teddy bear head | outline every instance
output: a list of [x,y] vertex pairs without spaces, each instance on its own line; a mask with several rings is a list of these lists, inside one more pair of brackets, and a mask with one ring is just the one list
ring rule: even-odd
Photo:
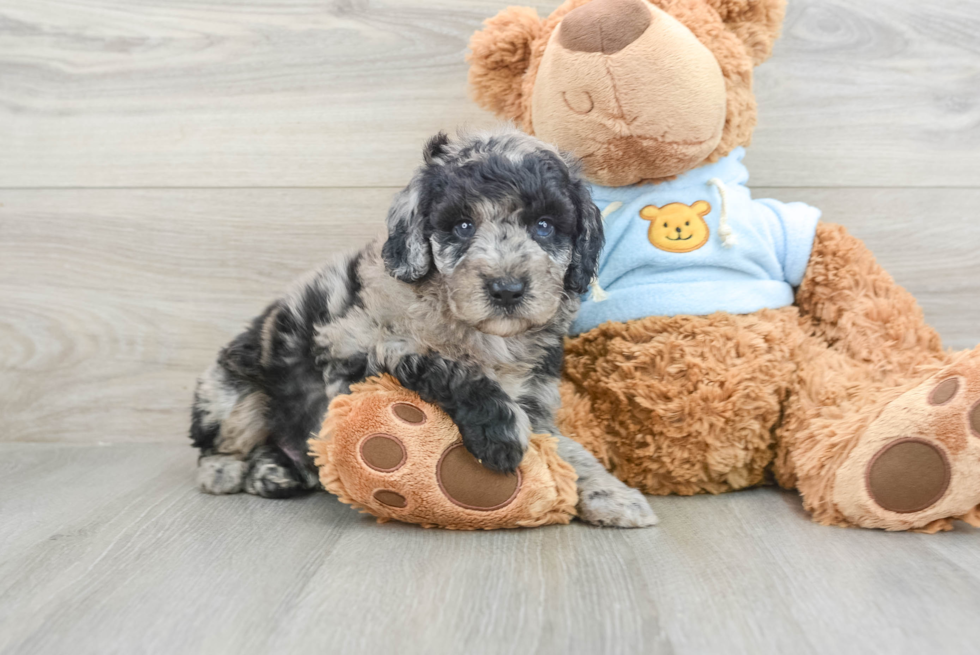
[[752,68],[768,57],[784,16],[784,0],[567,0],[544,20],[531,8],[511,7],[485,22],[485,28],[472,36],[469,79],[476,102],[529,132],[581,158],[585,174],[595,183],[617,186],[668,179],[728,154],[735,147],[748,144],[756,121],[756,106],[752,88]]

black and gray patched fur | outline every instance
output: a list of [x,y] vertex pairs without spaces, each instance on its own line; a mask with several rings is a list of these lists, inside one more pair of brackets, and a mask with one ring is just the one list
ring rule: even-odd
[[[225,347],[197,384],[190,436],[200,451],[199,482],[210,493],[247,492],[268,497],[292,496],[317,487],[316,469],[307,453],[307,440],[318,431],[330,400],[366,377],[385,372],[449,414],[459,427],[466,447],[489,468],[510,472],[520,463],[530,431],[554,433],[563,337],[595,272],[602,243],[602,219],[575,167],[555,149],[510,127],[475,134],[437,135],[423,148],[424,163],[394,200],[387,218],[388,236],[301,279]],[[656,520],[642,496],[613,478],[575,442],[562,438],[560,452],[580,473],[580,515],[593,523],[624,526],[649,525]]]

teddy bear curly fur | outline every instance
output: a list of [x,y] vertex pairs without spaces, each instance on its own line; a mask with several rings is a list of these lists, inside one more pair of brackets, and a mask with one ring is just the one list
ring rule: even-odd
[[[648,316],[622,322],[607,322],[567,340],[559,426],[582,443],[622,480],[650,494],[722,493],[771,482],[800,491],[806,509],[822,524],[933,532],[950,529],[955,518],[980,525],[980,351],[946,352],[914,299],[881,268],[865,245],[837,224],[817,223],[810,256],[791,305],[739,314]],[[544,19],[528,8],[510,7],[493,18],[471,39],[470,80],[475,101],[498,115],[580,157],[589,180],[609,187],[660,183],[721,158],[749,142],[757,118],[752,69],[769,57],[784,16],[784,0],[568,0]],[[655,132],[665,125],[688,136],[669,149]],[[613,109],[603,114],[591,111],[604,103]],[[649,38],[651,20],[660,33]],[[718,82],[723,92],[707,93]]]

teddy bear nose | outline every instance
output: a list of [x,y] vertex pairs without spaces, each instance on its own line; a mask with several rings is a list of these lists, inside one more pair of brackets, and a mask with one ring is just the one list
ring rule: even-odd
[[600,52],[607,54],[618,52],[637,39],[647,28],[651,21],[651,13],[646,5],[646,0],[594,0],[568,13],[560,23],[558,39],[560,44],[569,50],[585,52]]
[[675,230],[679,235],[682,231],[680,227],[676,227]]

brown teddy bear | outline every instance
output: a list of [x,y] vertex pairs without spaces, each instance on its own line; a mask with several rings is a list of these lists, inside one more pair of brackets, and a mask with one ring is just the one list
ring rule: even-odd
[[589,448],[622,480],[650,494],[720,493],[770,482],[798,489],[815,520],[825,524],[934,532],[950,529],[954,518],[980,525],[980,350],[946,353],[913,298],[879,266],[865,246],[840,226],[818,221],[820,212],[803,204],[752,199],[741,159],[756,122],[752,69],[768,57],[784,16],[784,0],[568,0],[544,20],[531,9],[510,7],[493,18],[471,40],[470,79],[476,100],[499,116],[581,158],[606,224],[607,244],[596,281],[567,344],[560,428]]

